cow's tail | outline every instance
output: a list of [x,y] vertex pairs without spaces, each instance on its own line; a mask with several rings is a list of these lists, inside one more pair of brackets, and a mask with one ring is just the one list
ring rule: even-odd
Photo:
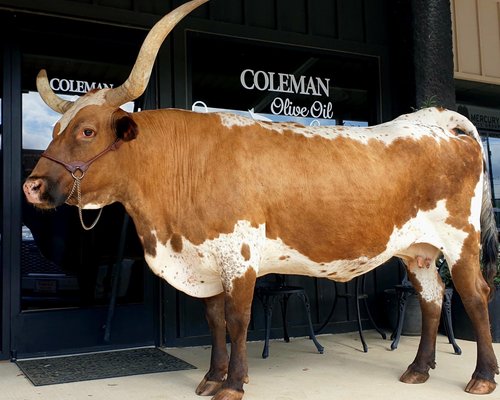
[[483,275],[491,289],[490,294],[490,298],[494,295],[495,289],[493,280],[497,274],[498,246],[499,248],[498,235],[498,231],[494,214],[492,201],[490,184],[488,172],[485,164],[483,180],[483,194],[480,218],[482,251],[482,269]]
[[483,154],[483,188],[480,218],[482,253],[481,259],[483,276],[490,287],[490,298],[495,292],[494,284],[493,280],[497,274],[498,268],[497,264],[499,243],[498,236],[498,231],[493,208],[491,191],[486,154],[482,145],[482,141],[476,128],[467,118],[457,113],[453,113],[455,116],[454,120],[459,130],[476,139],[481,147]]

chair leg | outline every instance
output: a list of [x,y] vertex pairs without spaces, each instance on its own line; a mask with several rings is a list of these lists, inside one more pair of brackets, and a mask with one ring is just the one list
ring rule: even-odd
[[453,346],[455,354],[460,355],[462,352],[461,348],[458,345],[455,340],[453,330],[451,316],[451,299],[453,294],[451,290],[445,290],[444,300],[443,303],[442,318],[445,331],[448,337],[449,343]]
[[[384,341],[386,338],[386,334],[379,328],[375,322],[368,306],[367,297],[362,298],[365,311],[371,324],[374,328],[381,336]],[[361,290],[364,294],[365,292],[365,276],[367,275],[363,275],[360,279],[361,279]],[[359,298],[359,292],[358,294],[357,298],[358,296]]]
[[262,354],[262,358],[266,359],[269,355],[269,344],[271,327],[272,315],[272,306],[273,308],[272,301],[268,296],[264,296],[262,300],[264,308],[265,316],[265,342]]
[[284,336],[284,340],[286,343],[290,342],[289,333],[288,335],[287,318],[287,308],[289,295],[287,294],[286,294],[280,297],[282,315],[283,329]]
[[406,303],[408,295],[404,290],[400,292],[398,302],[398,319],[397,326],[390,338],[394,340],[391,344],[391,350],[395,350],[398,346],[403,326],[406,307]]
[[386,338],[386,334],[378,327],[373,318],[368,306],[367,301],[368,300],[364,299],[363,300],[364,307],[370,322],[374,328],[381,336],[384,341]]
[[362,325],[361,318],[359,302],[360,284],[360,279],[358,276],[355,280],[356,291],[355,296],[355,301],[357,317],[357,322],[359,335],[362,343],[364,353],[368,352],[368,347],[364,338]]
[[311,318],[310,308],[310,304],[307,295],[304,293],[299,293],[298,296],[302,299],[306,312],[306,313],[308,320],[310,339],[312,340],[320,354],[323,354],[324,350],[324,348],[317,340],[315,335]]
[[391,334],[390,339],[393,340],[394,340],[397,334],[402,314],[401,309],[402,301],[401,296],[404,294],[401,292],[397,292],[396,290],[397,302],[397,317],[396,326]]
[[326,326],[330,321],[334,313],[338,300],[338,292],[337,283],[333,281],[335,289],[335,294],[334,301],[330,310],[329,314],[322,325],[313,333],[318,334],[326,327]]

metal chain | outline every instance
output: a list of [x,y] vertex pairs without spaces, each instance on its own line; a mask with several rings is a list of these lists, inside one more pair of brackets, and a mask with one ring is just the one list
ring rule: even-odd
[[66,204],[70,204],[67,202],[70,200],[74,193],[76,188],[77,182],[78,179],[74,176],[73,175],[74,180],[72,188],[70,192],[65,201]]
[[77,177],[73,172],[72,174],[74,181],[73,186],[65,202],[67,203],[69,199],[73,196],[76,188],[77,195],[77,199],[78,203],[77,204],[81,225],[84,230],[88,231],[94,228],[98,222],[102,213],[103,208],[100,209],[98,214],[94,222],[89,226],[85,225],[83,218],[82,212],[81,193],[80,182],[84,175]]

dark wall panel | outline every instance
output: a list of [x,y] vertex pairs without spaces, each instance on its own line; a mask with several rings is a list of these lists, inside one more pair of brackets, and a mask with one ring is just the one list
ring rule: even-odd
[[276,0],[254,0],[250,2],[248,0],[245,5],[245,13],[246,23],[250,26],[260,27],[272,29],[276,29]]
[[364,6],[366,42],[372,44],[385,44],[388,39],[388,34],[387,30],[388,22],[388,16],[387,3],[384,1],[377,1],[365,0]]
[[166,14],[170,10],[172,9],[172,1],[167,0],[161,1],[163,0],[156,0],[146,1],[134,0],[134,10],[138,12],[151,14],[162,15]]
[[310,1],[310,15],[309,17],[310,31],[313,35],[317,35],[335,38],[338,38],[337,13],[337,1],[333,0],[332,1],[326,2]]
[[[389,39],[387,33],[389,21],[388,14],[392,11],[389,6],[394,0],[212,0],[190,13],[190,18],[200,18],[229,24],[225,27],[236,26],[245,26],[251,28],[264,28],[277,31],[304,34],[313,37],[324,37],[351,42],[386,45]],[[51,15],[75,17],[108,23],[108,22],[139,27],[150,27],[157,19],[168,11],[187,2],[185,0],[52,0],[48,3],[37,0],[0,0],[0,7],[47,13]]]
[[95,2],[98,4],[98,5],[120,9],[132,10],[133,8],[133,0],[99,0]]
[[307,4],[306,0],[278,0],[277,6],[278,10],[278,29],[285,31],[299,33],[307,33],[308,26],[307,25]]
[[343,40],[359,42],[364,42],[365,37],[364,32],[364,15],[363,8],[364,10],[363,0],[338,0],[338,35],[339,39]]
[[244,24],[243,0],[231,0],[230,2],[224,1],[218,1],[210,2],[210,13],[211,19],[226,22],[238,24]]

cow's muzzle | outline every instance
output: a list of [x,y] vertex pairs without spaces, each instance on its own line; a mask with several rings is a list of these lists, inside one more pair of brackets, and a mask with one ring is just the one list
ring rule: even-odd
[[23,190],[27,200],[31,203],[37,205],[44,203],[41,198],[41,194],[45,192],[47,186],[45,180],[38,178],[28,178],[23,186]]

